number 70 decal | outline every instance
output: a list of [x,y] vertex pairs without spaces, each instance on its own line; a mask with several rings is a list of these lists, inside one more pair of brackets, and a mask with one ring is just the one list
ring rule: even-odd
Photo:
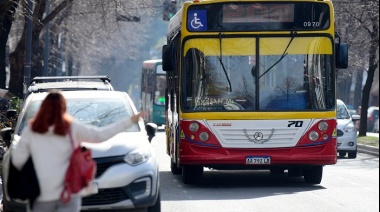
[[288,127],[302,127],[303,125],[303,121],[289,121],[288,123]]

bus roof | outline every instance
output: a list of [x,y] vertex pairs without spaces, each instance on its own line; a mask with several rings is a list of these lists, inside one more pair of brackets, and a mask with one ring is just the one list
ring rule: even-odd
[[145,69],[143,68],[148,69],[155,69],[156,65],[161,65],[162,63],[162,59],[150,59],[152,60],[147,60],[143,61],[143,62],[142,68]]
[[153,64],[157,63],[161,63],[162,61],[162,59],[149,59],[151,60],[147,60],[143,61],[143,64],[150,64],[155,63]]

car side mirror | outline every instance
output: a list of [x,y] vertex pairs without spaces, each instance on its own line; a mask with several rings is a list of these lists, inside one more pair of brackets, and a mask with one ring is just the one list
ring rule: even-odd
[[151,141],[155,135],[157,131],[157,127],[158,128],[156,124],[152,123],[147,123],[145,126],[145,127],[148,137],[149,142],[151,142]]
[[17,111],[14,109],[10,109],[6,111],[6,117],[9,119],[16,118],[17,116]]
[[10,147],[11,143],[12,135],[14,131],[11,127],[7,127],[2,129],[1,128],[0,134],[4,143],[5,143],[7,147]]
[[357,121],[360,120],[360,115],[352,115],[351,117],[353,121]]

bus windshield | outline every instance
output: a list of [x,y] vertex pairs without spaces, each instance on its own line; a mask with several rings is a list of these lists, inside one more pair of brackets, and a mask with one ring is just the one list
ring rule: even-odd
[[184,74],[182,80],[182,110],[187,111],[273,111],[314,111],[333,110],[335,105],[334,86],[333,53],[333,41],[327,37],[298,37],[260,37],[259,41],[255,38],[196,38],[186,41],[183,62]]

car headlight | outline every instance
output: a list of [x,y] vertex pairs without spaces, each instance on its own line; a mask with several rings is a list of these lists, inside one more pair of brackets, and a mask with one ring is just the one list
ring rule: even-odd
[[146,148],[139,148],[137,149],[132,151],[125,155],[124,160],[124,161],[130,165],[135,166],[141,164],[145,162],[149,159],[151,155],[148,149]]
[[355,124],[354,126],[353,122],[350,122],[344,129],[345,132],[348,133],[352,133],[356,131]]

